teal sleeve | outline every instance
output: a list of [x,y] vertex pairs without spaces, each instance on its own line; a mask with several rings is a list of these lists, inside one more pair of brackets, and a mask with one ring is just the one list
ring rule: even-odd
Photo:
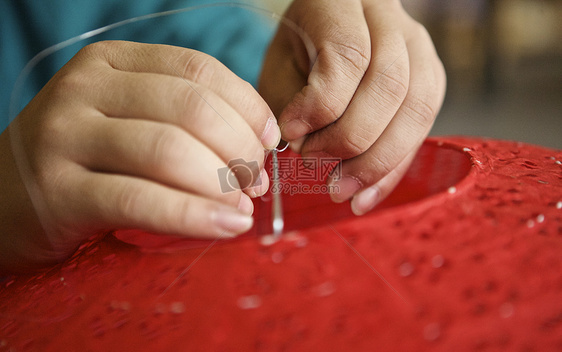
[[[214,56],[242,78],[255,85],[261,68],[263,58],[274,29],[263,12],[232,6],[210,6],[164,17],[141,21],[118,28],[72,45],[50,56],[41,62],[28,77],[17,105],[19,111],[59,69],[82,47],[92,42],[103,40],[126,40],[183,46],[198,50]],[[0,94],[0,131],[4,130],[9,123],[8,111],[12,89],[19,73],[31,58],[43,49],[96,28],[130,18],[152,13],[195,6],[217,4],[217,1],[187,0],[147,0],[125,1],[103,0],[2,0],[0,4],[0,75],[2,84]]]

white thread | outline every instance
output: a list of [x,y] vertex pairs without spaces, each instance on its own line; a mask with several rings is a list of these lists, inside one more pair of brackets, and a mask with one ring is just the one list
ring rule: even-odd
[[[312,41],[302,29],[289,19],[273,12],[244,2],[218,2],[210,4],[203,4],[153,13],[122,20],[78,35],[46,48],[33,57],[23,68],[16,80],[10,98],[8,117],[10,123],[14,120],[19,112],[19,106],[25,84],[33,69],[44,59],[61,50],[86,39],[92,38],[108,31],[134,23],[209,8],[228,7],[234,7],[248,10],[261,15],[265,14],[277,19],[295,33],[302,41],[311,61],[315,62],[316,54]],[[21,176],[28,180],[25,185],[39,216],[42,226],[47,233],[52,232],[51,219],[48,209],[38,186],[29,178]],[[31,169],[21,142],[22,137],[19,129],[11,127],[10,132],[10,140],[17,162],[18,172],[23,175],[29,174]]]
[[269,10],[253,5],[247,3],[237,2],[219,2],[211,4],[205,4],[185,7],[178,9],[163,11],[135,17],[116,22],[81,34],[51,46],[43,50],[33,57],[23,68],[14,85],[10,99],[9,112],[9,123],[17,116],[17,106],[25,81],[32,71],[42,60],[58,51],[83,40],[91,38],[111,30],[130,24],[147,20],[209,8],[220,7],[236,7],[252,11],[256,13],[267,14],[281,23],[285,25],[301,38],[307,52],[311,65],[316,59],[316,52],[313,42],[309,37],[297,24],[285,17]]

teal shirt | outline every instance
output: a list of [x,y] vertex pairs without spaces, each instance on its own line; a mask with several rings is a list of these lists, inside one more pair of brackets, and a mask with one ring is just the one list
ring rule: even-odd
[[[263,12],[232,6],[215,6],[126,25],[72,45],[42,60],[27,79],[17,106],[20,111],[41,88],[79,49],[92,42],[103,40],[126,40],[182,46],[198,50],[214,56],[242,78],[255,85],[260,71],[264,55],[273,32],[273,27]],[[27,62],[43,49],[91,30],[126,19],[147,14],[199,5],[219,3],[218,1],[200,0],[121,0],[1,0],[0,5],[0,83],[0,132],[10,123],[8,113],[10,98],[15,81]]]

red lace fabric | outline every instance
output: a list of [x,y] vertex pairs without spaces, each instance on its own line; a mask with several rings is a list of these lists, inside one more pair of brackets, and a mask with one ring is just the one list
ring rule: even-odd
[[82,246],[67,262],[35,275],[9,278],[0,284],[0,351],[309,351],[315,349],[329,351],[562,351],[562,152],[518,143],[468,138],[439,138],[426,141],[405,179],[384,204],[362,218],[351,215],[348,204],[332,204],[327,195],[295,195],[284,200],[287,233],[277,243],[264,235],[271,231],[268,199],[256,200],[256,227],[247,235],[229,242],[180,241],[132,231],[96,236]]

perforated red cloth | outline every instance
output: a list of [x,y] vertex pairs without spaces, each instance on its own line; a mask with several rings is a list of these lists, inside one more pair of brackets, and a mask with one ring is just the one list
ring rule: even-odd
[[68,261],[40,274],[10,278],[0,284],[0,351],[455,351],[562,351],[562,152],[518,143],[466,138],[439,138],[426,141],[404,181],[384,204],[362,218],[350,215],[349,204],[333,205],[326,195],[295,195],[285,199],[288,234],[273,244],[270,236],[257,236],[270,231],[269,202],[259,199],[256,204],[257,225],[249,235],[227,242],[189,242],[147,237],[138,232],[124,232],[116,236],[101,235],[84,244]]

